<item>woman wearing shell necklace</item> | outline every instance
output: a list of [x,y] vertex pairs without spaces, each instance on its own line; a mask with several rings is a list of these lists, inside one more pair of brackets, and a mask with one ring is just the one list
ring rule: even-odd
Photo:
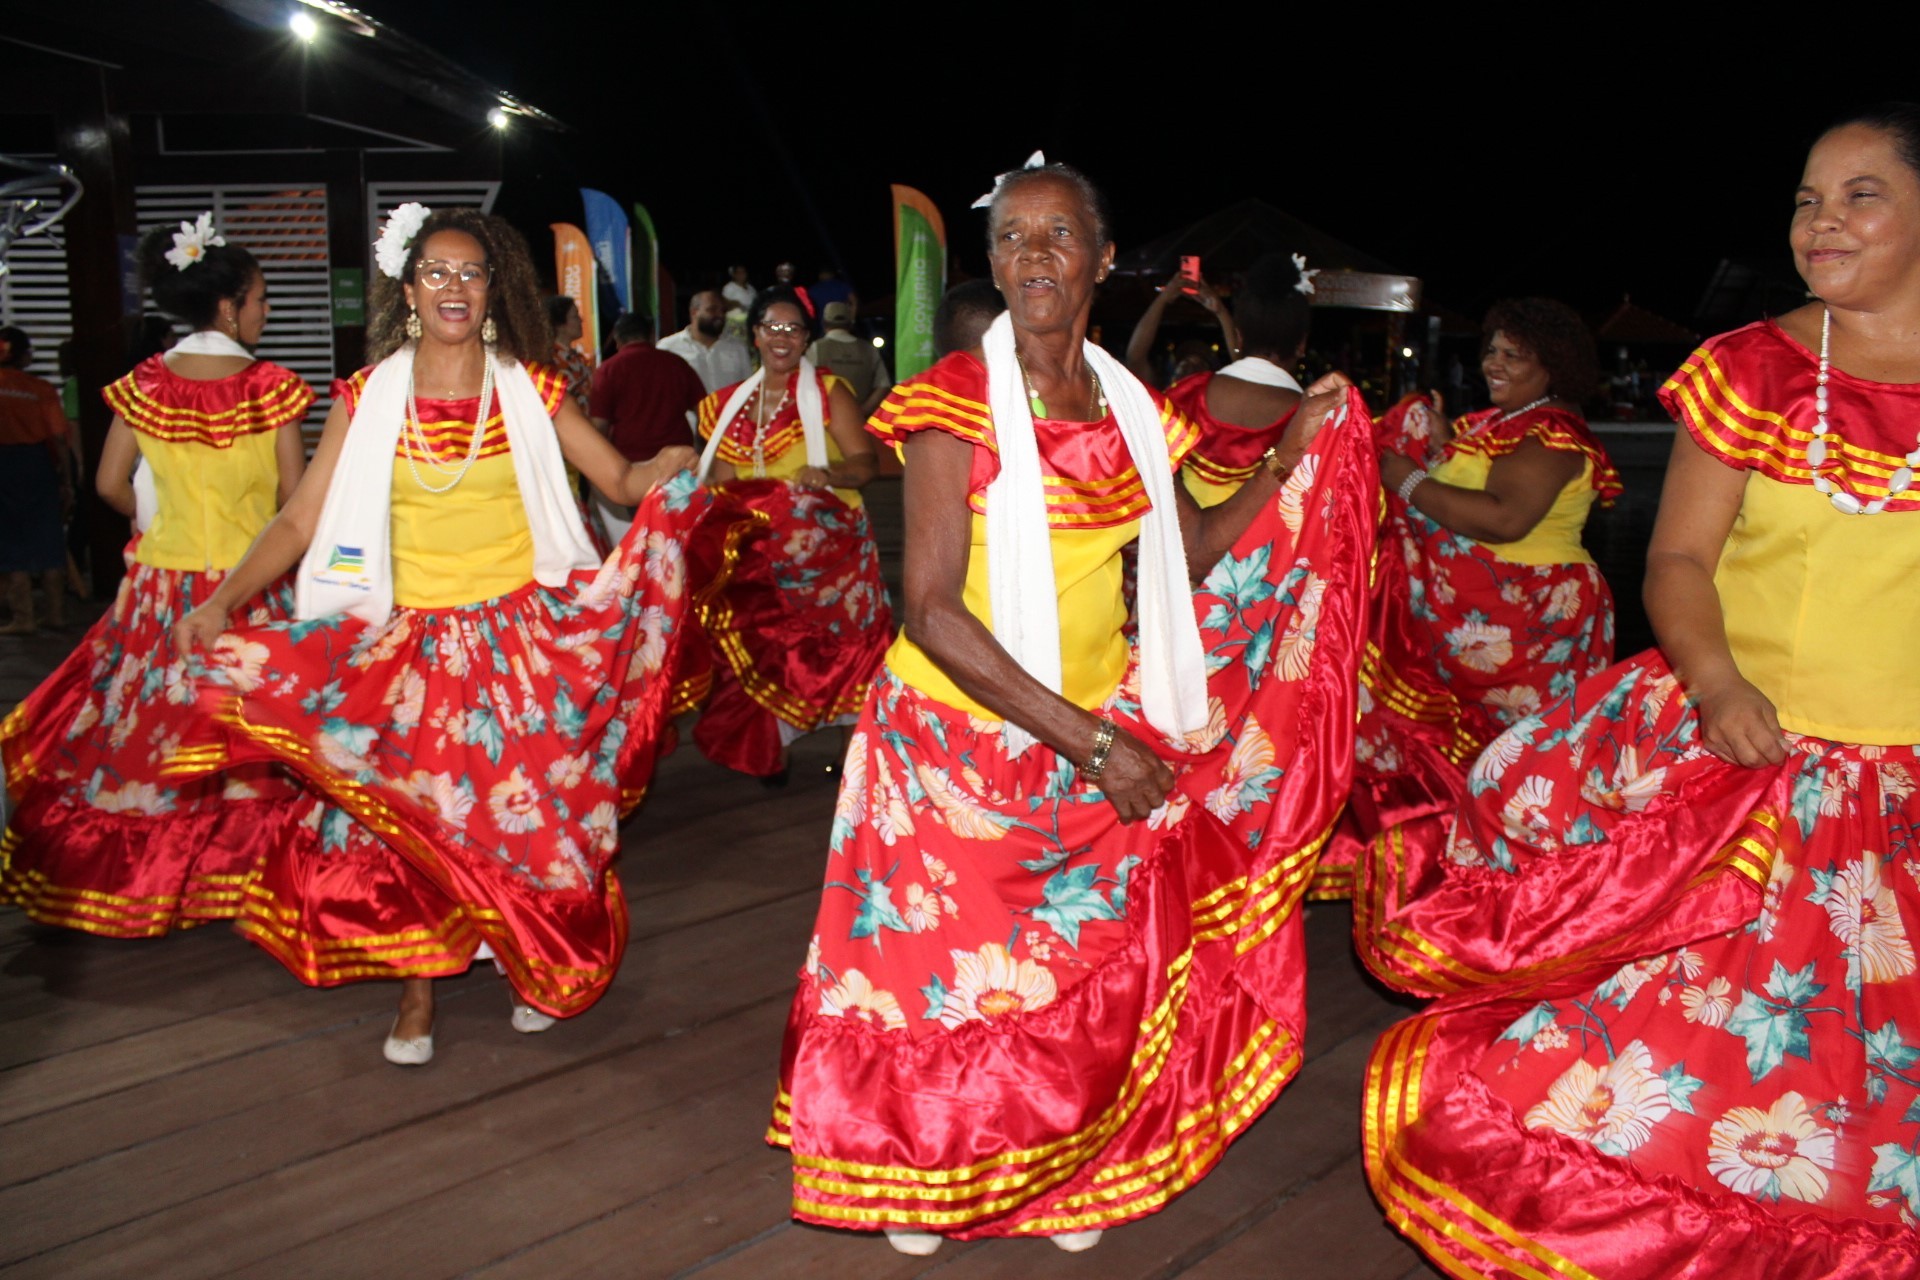
[[1516,725],[1480,755],[1444,857],[1366,860],[1357,892],[1357,931],[1367,963],[1397,986],[1434,993],[1472,987],[1383,1036],[1371,1068],[1366,1141],[1370,1177],[1386,1212],[1455,1275],[1532,1274],[1909,1277],[1920,1268],[1920,977],[1914,935],[1920,923],[1920,682],[1912,657],[1920,620],[1920,499],[1910,482],[1920,456],[1920,104],[1892,104],[1835,125],[1813,144],[1793,198],[1789,245],[1814,302],[1707,341],[1660,391],[1679,425],[1648,560],[1645,600],[1661,647],[1583,682],[1566,704]]
[[[178,760],[184,772],[260,758],[288,764],[324,801],[304,852],[256,866],[239,927],[310,984],[401,978],[401,1007],[384,1052],[395,1064],[418,1065],[432,1057],[433,977],[458,972],[489,951],[515,988],[514,1027],[533,1032],[591,1005],[610,983],[625,944],[625,905],[609,865],[618,845],[618,819],[644,788],[670,699],[666,675],[685,603],[680,538],[699,517],[689,485],[660,487],[694,460],[686,447],[631,465],[580,415],[560,372],[534,363],[551,344],[524,241],[502,221],[462,208],[431,213],[414,204],[395,211],[380,242],[368,346],[376,364],[339,383],[317,454],[291,499],[211,599],[174,627],[179,649],[210,651],[201,696],[226,740],[191,745]],[[603,566],[594,555],[565,480],[569,462],[615,503],[645,504],[627,538]],[[296,623],[228,633],[229,611],[296,563]]]

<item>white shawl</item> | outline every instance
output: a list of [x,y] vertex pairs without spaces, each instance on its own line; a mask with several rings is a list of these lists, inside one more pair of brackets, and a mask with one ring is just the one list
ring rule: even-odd
[[[796,405],[802,425],[808,466],[823,469],[828,467],[822,382],[813,363],[803,356],[793,378]],[[703,450],[696,474],[698,482],[705,484],[727,428],[764,381],[765,371],[763,366],[737,386],[720,410],[714,429]]]
[[[353,416],[324,501],[317,528],[298,571],[295,584],[297,618],[308,621],[344,611],[376,625],[386,621],[392,610],[391,509],[394,463],[404,423],[414,351],[410,344],[380,363],[370,375]],[[515,361],[499,362],[489,350],[495,391],[503,416],[517,484],[534,543],[534,578],[544,586],[561,587],[575,570],[594,568],[599,563],[568,489],[564,462],[547,407],[524,366]]]
[[[1100,381],[1151,506],[1143,521],[1140,538],[1138,608],[1142,711],[1148,722],[1165,735],[1178,736],[1203,729],[1208,721],[1206,673],[1178,513],[1170,457],[1160,411],[1150,392],[1118,361],[1093,342],[1084,343],[1083,356]],[[1011,318],[1003,312],[984,335],[990,406],[1000,469],[986,491],[987,562],[994,637],[1027,672],[1056,693],[1062,688],[1059,613],[1038,448],[1024,380],[1017,364]],[[1030,739],[1009,724],[1011,741],[1018,750]]]
[[1289,371],[1274,362],[1258,356],[1247,356],[1234,361],[1218,371],[1217,376],[1227,376],[1251,383],[1288,390],[1304,395],[1304,389]]

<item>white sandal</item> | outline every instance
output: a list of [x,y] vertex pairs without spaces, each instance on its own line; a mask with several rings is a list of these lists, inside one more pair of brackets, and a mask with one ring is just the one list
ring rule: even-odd
[[[431,1061],[434,1051],[433,1035],[430,1030],[425,1036],[404,1039],[398,1038],[391,1030],[383,1045],[383,1055],[389,1063],[400,1066],[423,1066]],[[398,1018],[397,1014],[392,1028],[397,1030]]]
[[525,1034],[536,1034],[547,1030],[556,1024],[557,1019],[528,1005],[516,1003],[512,1007],[511,1024],[516,1031]]
[[937,1251],[943,1241],[943,1237],[934,1233],[891,1228],[886,1228],[885,1235],[890,1246],[898,1252],[909,1256],[926,1257]]
[[1049,1237],[1055,1246],[1064,1251],[1071,1253],[1083,1252],[1092,1248],[1098,1243],[1104,1233],[1104,1229],[1093,1229],[1084,1231],[1056,1234]]

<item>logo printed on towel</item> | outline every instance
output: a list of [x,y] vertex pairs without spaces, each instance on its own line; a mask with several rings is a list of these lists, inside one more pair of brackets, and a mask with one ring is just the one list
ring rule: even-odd
[[352,573],[364,573],[365,569],[363,548],[336,544],[332,549],[324,567],[327,571],[337,569]]

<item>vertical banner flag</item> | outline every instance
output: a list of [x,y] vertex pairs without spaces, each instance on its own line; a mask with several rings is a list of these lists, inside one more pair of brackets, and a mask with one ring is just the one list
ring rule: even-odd
[[897,265],[893,367],[894,379],[903,382],[934,363],[933,318],[946,286],[946,242],[943,219],[935,206],[924,194],[911,187],[895,184],[891,186],[893,200]]
[[555,275],[559,293],[572,298],[579,310],[582,321],[582,337],[572,345],[596,365],[600,341],[600,329],[597,304],[598,295],[594,253],[588,237],[575,225],[563,223],[550,224],[555,240]]
[[636,268],[636,306],[644,309],[654,319],[654,336],[657,341],[664,325],[677,317],[663,317],[660,306],[660,278],[658,237],[653,223],[645,207],[636,202],[633,207],[640,242],[635,245],[634,260]]
[[592,245],[595,257],[608,276],[622,311],[631,311],[633,306],[631,235],[626,214],[613,198],[598,190],[582,188],[581,193],[585,210],[586,233]]

